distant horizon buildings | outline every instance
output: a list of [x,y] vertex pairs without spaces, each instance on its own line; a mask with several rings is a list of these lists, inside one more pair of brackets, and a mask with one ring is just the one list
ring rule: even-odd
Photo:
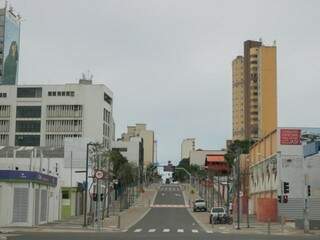
[[267,46],[262,43],[262,41],[255,41],[249,40],[244,42],[244,56],[237,56],[232,62],[232,89],[233,101],[232,99],[233,117],[233,140],[242,140],[247,139],[258,140],[272,131],[277,127],[277,72],[276,49],[275,42],[273,46]]
[[195,138],[187,138],[183,140],[181,144],[181,159],[179,160],[185,159],[189,159],[190,157],[190,153],[195,150]]
[[154,131],[150,130],[147,129],[147,125],[143,123],[138,123],[134,126],[127,126],[127,132],[122,134],[121,136],[121,140],[124,141],[130,141],[131,138],[136,137],[140,137],[143,139],[143,143],[144,157],[143,156],[144,162],[144,166],[148,166],[150,164],[154,164],[155,162],[155,152],[154,145],[155,147]]

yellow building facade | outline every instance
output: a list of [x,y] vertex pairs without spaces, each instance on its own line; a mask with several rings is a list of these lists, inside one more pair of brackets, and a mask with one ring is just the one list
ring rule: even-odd
[[[276,46],[267,46],[260,44],[262,45],[254,44],[253,43],[249,50],[249,54],[245,54],[245,57],[241,56],[236,57],[232,63],[233,109],[233,140],[251,139],[257,141],[265,136],[277,128],[277,75]],[[248,76],[246,76],[245,72],[249,72]],[[247,43],[245,46],[249,46]]]
[[276,52],[276,46],[261,46],[258,50],[258,104],[259,110],[258,108],[259,117],[258,115],[259,124],[258,137],[261,138],[268,134],[277,128],[277,75]]

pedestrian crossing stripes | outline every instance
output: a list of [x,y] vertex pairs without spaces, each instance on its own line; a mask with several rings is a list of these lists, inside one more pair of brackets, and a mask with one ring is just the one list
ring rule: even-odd
[[174,192],[179,191],[180,191],[182,190],[178,187],[162,187],[161,186],[160,191],[176,191]]
[[173,205],[167,204],[155,204],[151,205],[151,208],[188,208],[191,206],[187,205],[182,205],[184,204],[177,205],[171,204]]
[[[183,229],[178,229],[171,231],[171,229],[167,228],[156,230],[158,229],[152,228],[151,229],[147,229],[146,232],[151,233],[160,232],[167,233],[172,232],[183,233],[186,231]],[[140,233],[144,231],[143,229],[139,228],[140,229],[136,229],[132,232],[136,233]],[[197,229],[191,229],[191,233],[199,233],[199,230]]]

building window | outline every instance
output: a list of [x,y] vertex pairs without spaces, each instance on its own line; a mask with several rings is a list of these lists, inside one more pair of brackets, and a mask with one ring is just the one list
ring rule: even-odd
[[62,94],[62,96],[66,96],[66,92],[63,91]]
[[56,92],[52,92],[52,96],[56,96]]
[[52,96],[52,92],[50,90],[48,93],[48,96]]
[[62,199],[69,199],[69,191],[64,191],[66,190],[62,191]]
[[37,121],[16,121],[16,132],[40,132],[41,125],[41,121],[39,120]]
[[57,93],[57,96],[61,96],[61,92],[59,90]]
[[15,138],[15,145],[18,146],[40,146],[40,135],[16,135]]
[[42,88],[18,88],[17,91],[17,97],[20,98],[41,98],[42,96]]
[[112,98],[106,93],[104,93],[104,101],[105,101],[111,105],[112,103]]
[[7,97],[7,93],[1,93],[0,91],[0,98],[6,98]]
[[17,106],[16,111],[16,118],[41,118],[41,106]]
[[113,148],[113,150],[121,152],[127,152],[127,148]]

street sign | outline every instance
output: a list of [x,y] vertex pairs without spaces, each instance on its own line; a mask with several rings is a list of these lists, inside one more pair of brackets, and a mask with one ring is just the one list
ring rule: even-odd
[[100,170],[96,170],[95,174],[95,178],[99,179],[103,179],[105,176],[105,175],[104,171]]

